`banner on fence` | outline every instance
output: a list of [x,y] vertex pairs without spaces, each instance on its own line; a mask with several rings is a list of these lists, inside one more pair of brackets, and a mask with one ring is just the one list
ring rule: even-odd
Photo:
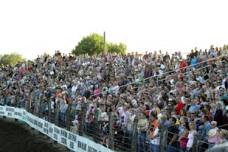
[[111,152],[113,151],[109,149],[86,138],[82,137],[64,129],[57,126],[51,123],[36,116],[35,116],[23,109],[13,107],[5,106],[0,106],[0,116],[5,116],[9,118],[17,119],[26,123],[33,128],[38,131],[48,136],[59,143],[65,146],[73,151],[82,152]]
[[0,116],[4,116],[5,115],[5,111],[4,106],[0,106]]

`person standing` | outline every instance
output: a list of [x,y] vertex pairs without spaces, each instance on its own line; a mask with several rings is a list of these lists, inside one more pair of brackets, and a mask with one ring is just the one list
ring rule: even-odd
[[151,148],[151,152],[159,152],[160,139],[159,130],[159,125],[158,121],[157,116],[153,111],[150,116],[151,122],[151,126],[149,130],[149,134],[148,132],[149,135]]
[[193,151],[193,147],[197,133],[196,129],[195,124],[194,122],[191,122],[189,126],[190,128],[190,130],[188,136],[187,148],[187,152],[192,152]]
[[177,126],[176,125],[177,119],[175,117],[171,117],[170,121],[171,125],[172,126],[168,127],[168,134],[167,145],[168,143],[167,148],[167,152],[174,152],[179,151],[177,150],[179,146],[178,145],[177,136],[178,138],[178,133],[179,131]]

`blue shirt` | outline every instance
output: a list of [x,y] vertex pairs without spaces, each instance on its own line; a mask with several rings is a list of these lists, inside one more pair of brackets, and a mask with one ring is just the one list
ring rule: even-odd
[[195,67],[194,66],[197,64],[197,59],[195,57],[191,59],[191,66]]
[[194,113],[198,111],[200,108],[200,106],[196,104],[192,104],[189,109],[190,114],[191,113]]
[[184,131],[185,130],[183,126],[179,126],[178,130],[179,128],[179,137]]
[[191,95],[193,98],[198,97],[200,93],[200,89],[197,88],[191,91]]
[[211,128],[212,128],[210,123],[208,120],[206,123],[205,121],[202,131],[202,137],[204,138],[208,136],[208,133]]

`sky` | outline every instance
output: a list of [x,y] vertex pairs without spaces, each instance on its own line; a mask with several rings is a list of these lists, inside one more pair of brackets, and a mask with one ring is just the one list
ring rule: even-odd
[[177,51],[181,51],[185,52],[195,47],[204,49],[213,44],[217,46],[221,46],[228,43],[228,22],[227,18],[228,14],[228,0],[0,0],[0,54],[15,52],[22,54],[26,59],[32,59],[45,52],[52,54],[55,50],[59,50],[65,53],[69,53],[81,39],[82,37],[94,32],[100,34],[106,33],[106,40],[117,43],[122,42],[126,44],[129,51],[137,51],[139,52],[159,50],[172,52]]

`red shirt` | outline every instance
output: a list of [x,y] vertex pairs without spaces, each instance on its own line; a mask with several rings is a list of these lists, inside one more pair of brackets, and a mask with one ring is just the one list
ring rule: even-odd
[[183,105],[182,101],[178,101],[180,102],[176,105],[176,114],[179,115],[181,110],[184,108],[184,103]]
[[187,62],[184,60],[183,59],[180,63],[179,68],[180,68],[180,72],[182,72],[183,73],[187,66]]

